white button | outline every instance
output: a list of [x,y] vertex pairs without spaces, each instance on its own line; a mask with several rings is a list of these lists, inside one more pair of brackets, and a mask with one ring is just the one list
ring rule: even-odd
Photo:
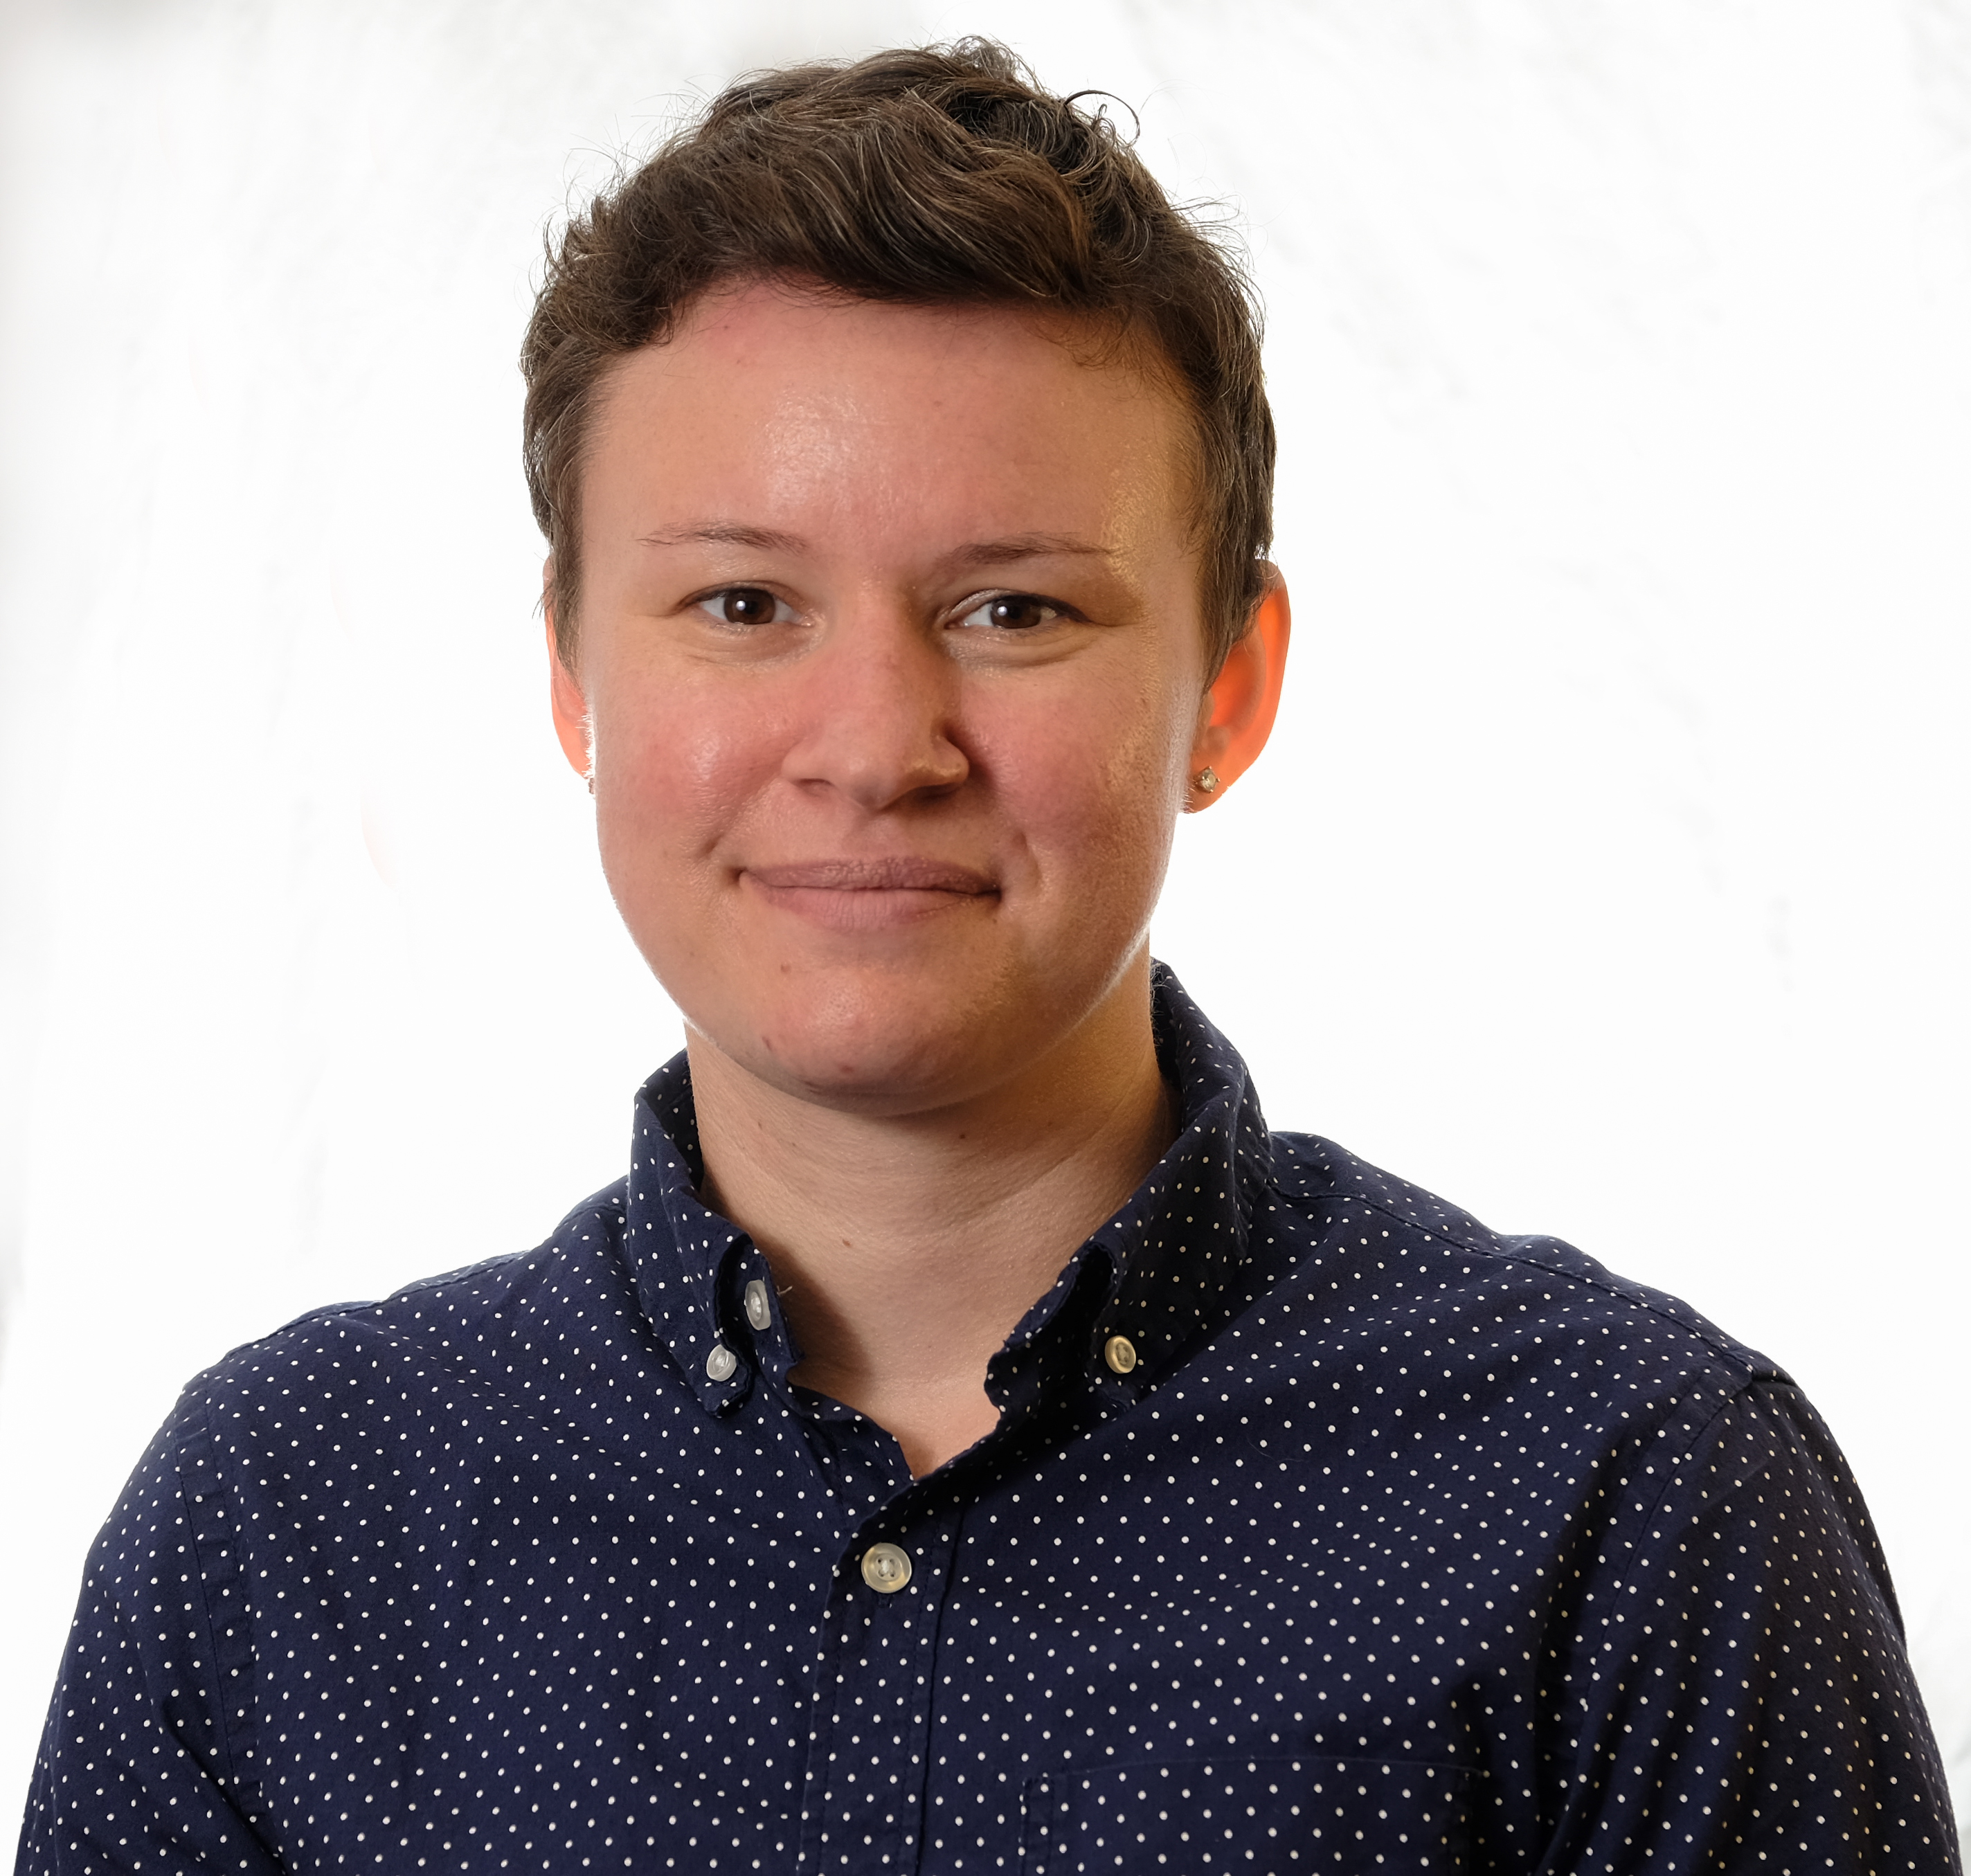
[[705,1366],[707,1375],[715,1382],[723,1382],[730,1379],[736,1371],[738,1364],[737,1357],[732,1350],[722,1343],[715,1343],[706,1357]]
[[744,1310],[749,1324],[755,1330],[765,1331],[770,1327],[771,1319],[769,1299],[766,1284],[757,1279],[748,1282],[744,1292]]
[[890,1594],[903,1589],[911,1578],[912,1565],[909,1554],[900,1546],[889,1542],[879,1542],[871,1545],[862,1558],[861,1571],[866,1585],[880,1593]]
[[1129,1374],[1137,1366],[1138,1359],[1137,1352],[1132,1343],[1126,1337],[1118,1334],[1109,1337],[1104,1347],[1104,1359],[1110,1369],[1118,1375]]

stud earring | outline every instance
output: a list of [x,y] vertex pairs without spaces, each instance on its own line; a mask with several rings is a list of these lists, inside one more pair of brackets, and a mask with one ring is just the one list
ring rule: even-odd
[[1214,770],[1207,766],[1201,771],[1195,780],[1195,786],[1200,793],[1208,795],[1215,792],[1220,785],[1220,780]]

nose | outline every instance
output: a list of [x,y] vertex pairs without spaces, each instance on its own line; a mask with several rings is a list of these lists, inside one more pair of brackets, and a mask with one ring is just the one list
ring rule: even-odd
[[862,604],[837,618],[796,669],[798,728],[781,766],[785,779],[804,789],[836,790],[866,813],[881,813],[911,798],[949,793],[963,783],[971,770],[956,734],[959,674],[937,643],[934,630],[896,603]]

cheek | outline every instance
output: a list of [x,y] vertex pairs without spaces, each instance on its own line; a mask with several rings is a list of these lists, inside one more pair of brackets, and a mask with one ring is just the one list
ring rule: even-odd
[[595,706],[597,793],[605,852],[634,862],[702,852],[742,812],[774,770],[770,725],[745,699],[715,687],[702,689],[671,679],[617,683],[607,687]]
[[1189,718],[1174,699],[1146,685],[1132,690],[1118,685],[1006,726],[992,753],[997,787],[1041,861],[1082,868],[1116,883],[1129,875],[1160,880],[1184,795],[1190,743]]

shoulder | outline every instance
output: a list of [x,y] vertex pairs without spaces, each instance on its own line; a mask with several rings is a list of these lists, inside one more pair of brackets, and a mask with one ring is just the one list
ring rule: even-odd
[[1502,1235],[1461,1208],[1315,1135],[1274,1134],[1271,1178],[1255,1223],[1301,1246],[1289,1282],[1331,1330],[1373,1342],[1376,1350],[1463,1399],[1498,1405],[1507,1389],[1525,1409],[1546,1402],[1634,1433],[1644,1426],[1688,1438],[1748,1387],[1790,1380],[1771,1360],[1726,1333],[1680,1298],[1612,1272],[1593,1257],[1556,1236]]
[[573,1317],[601,1322],[624,1315],[630,1299],[621,1252],[626,1181],[618,1181],[577,1205],[541,1244],[419,1280],[381,1299],[344,1302],[309,1311],[262,1337],[235,1348],[187,1384],[173,1424],[220,1425],[250,1402],[263,1412],[288,1399],[314,1412],[328,1397],[420,1379],[439,1386],[470,1379],[474,1373],[515,1374],[521,1351],[555,1340]]

